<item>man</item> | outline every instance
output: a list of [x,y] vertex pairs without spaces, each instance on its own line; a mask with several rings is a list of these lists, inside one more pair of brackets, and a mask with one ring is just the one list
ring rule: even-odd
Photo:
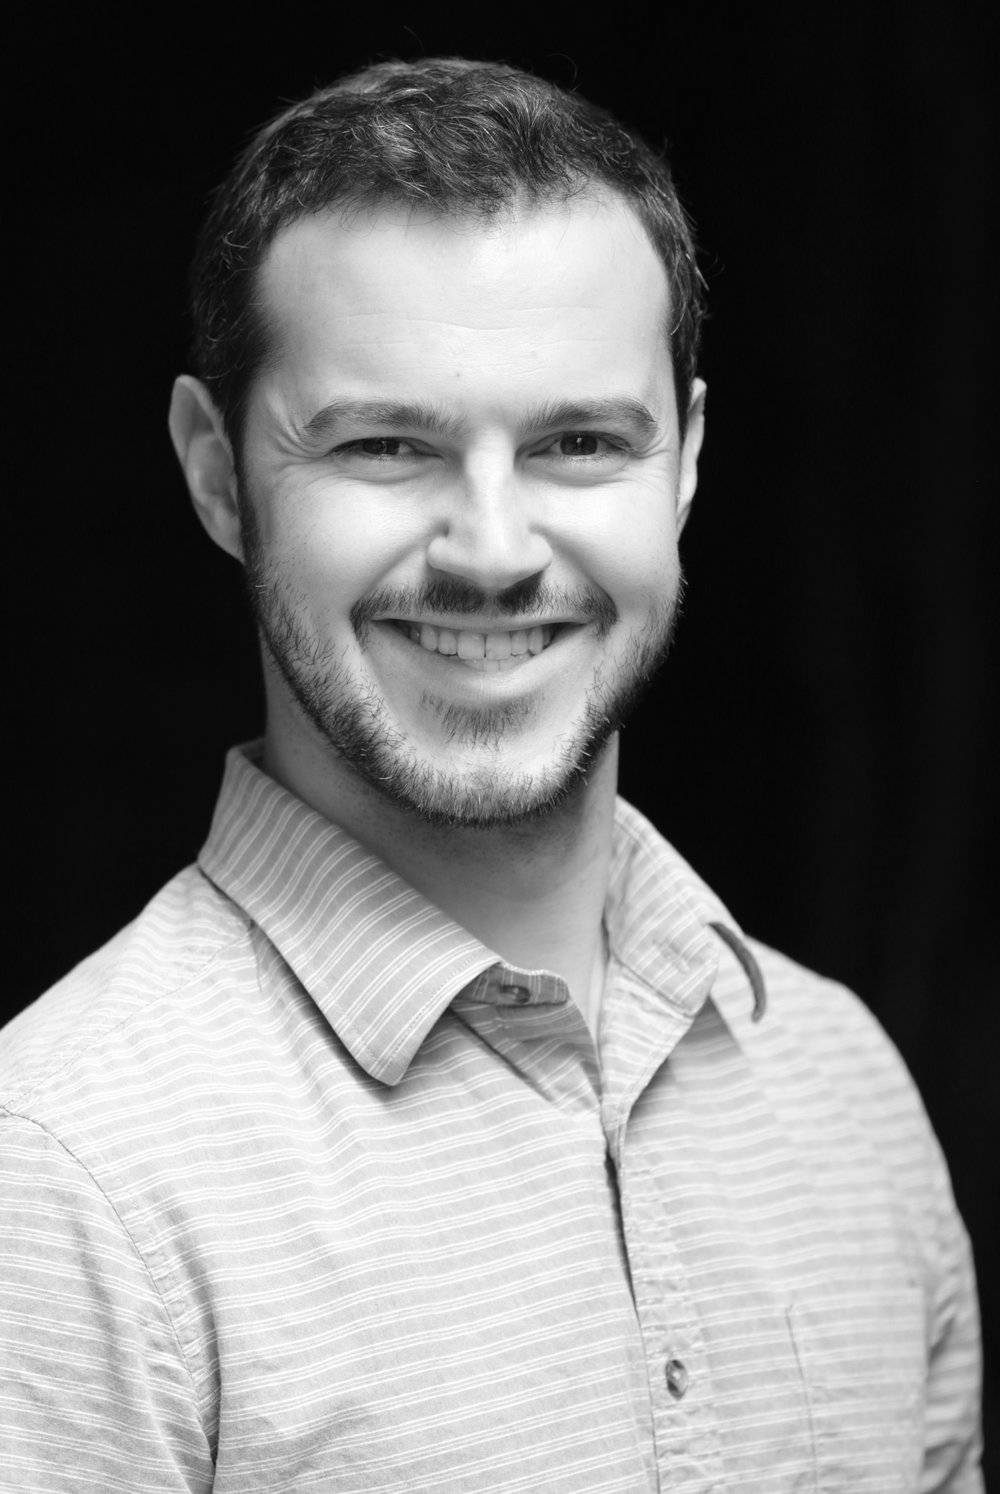
[[719,900],[616,792],[617,729],[667,649],[681,586],[677,541],[695,492],[705,390],[695,375],[700,298],[690,234],[663,163],[598,109],[502,65],[383,63],[296,106],[257,137],[213,203],[193,278],[199,377],[177,380],[170,429],[198,513],[211,538],[244,565],[262,642],[268,712],[264,741],[232,753],[206,849],[133,924],[8,1029],[3,1070],[8,1365],[4,1380],[7,1485],[15,1489],[639,1491],[978,1490],[976,1308],[968,1248],[934,1139],[900,1060],[853,997],[745,938]]

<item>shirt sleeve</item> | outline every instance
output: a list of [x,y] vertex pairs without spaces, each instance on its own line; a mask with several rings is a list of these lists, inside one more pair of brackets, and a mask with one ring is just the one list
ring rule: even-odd
[[213,1463],[191,1374],[156,1287],[116,1211],[89,1173],[43,1128],[19,1117],[0,1118],[0,1356],[0,1465],[8,1494],[80,1494],[143,1490],[145,1494],[202,1494],[213,1487]]
[[932,1181],[930,1193],[936,1207],[937,1225],[935,1240],[937,1290],[933,1304],[925,1418],[925,1452],[920,1494],[983,1494],[981,1420],[981,1359],[978,1305],[971,1246],[955,1205],[944,1159],[932,1135]]

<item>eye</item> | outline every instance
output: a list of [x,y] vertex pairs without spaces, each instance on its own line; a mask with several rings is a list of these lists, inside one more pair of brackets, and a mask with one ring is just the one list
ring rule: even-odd
[[571,458],[592,458],[604,455],[610,443],[604,438],[592,432],[568,432],[559,437],[557,443],[559,455]]
[[370,437],[344,443],[336,448],[336,454],[376,462],[397,460],[401,457],[407,457],[413,454],[412,446],[401,438],[391,437]]
[[568,477],[574,474],[581,478],[588,475],[595,477],[603,476],[624,467],[633,451],[626,439],[593,431],[566,431],[548,439],[534,453],[535,459],[548,464],[555,474],[560,471]]

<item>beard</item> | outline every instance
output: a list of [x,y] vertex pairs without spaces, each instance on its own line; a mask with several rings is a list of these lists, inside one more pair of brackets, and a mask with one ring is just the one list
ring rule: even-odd
[[[244,500],[241,507],[245,578],[251,608],[264,648],[304,716],[337,756],[386,800],[432,825],[481,829],[518,826],[553,812],[572,798],[646,691],[668,654],[680,608],[684,582],[679,574],[673,592],[651,611],[642,630],[628,637],[618,657],[605,657],[595,668],[578,718],[557,740],[547,762],[533,770],[513,768],[508,751],[535,711],[531,697],[469,708],[425,692],[420,705],[436,717],[442,741],[464,759],[444,765],[408,738],[373,681],[352,669],[334,644],[322,640],[307,626],[289,581],[264,551],[251,502]],[[374,619],[442,613],[518,619],[516,626],[530,628],[538,615],[587,617],[599,641],[609,637],[619,614],[610,597],[597,587],[567,592],[534,577],[490,596],[466,584],[446,578],[424,587],[374,592],[351,608],[350,621],[359,649],[364,653]]]

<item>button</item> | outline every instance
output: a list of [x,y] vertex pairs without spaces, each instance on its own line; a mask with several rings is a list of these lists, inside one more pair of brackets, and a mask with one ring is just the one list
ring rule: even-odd
[[665,1373],[668,1390],[675,1400],[680,1400],[684,1396],[688,1388],[689,1382],[688,1372],[683,1362],[676,1358],[672,1358],[667,1361]]
[[512,997],[515,1002],[519,1004],[525,1004],[531,1001],[531,993],[529,988],[519,984],[502,984],[500,987],[501,992],[506,995]]

